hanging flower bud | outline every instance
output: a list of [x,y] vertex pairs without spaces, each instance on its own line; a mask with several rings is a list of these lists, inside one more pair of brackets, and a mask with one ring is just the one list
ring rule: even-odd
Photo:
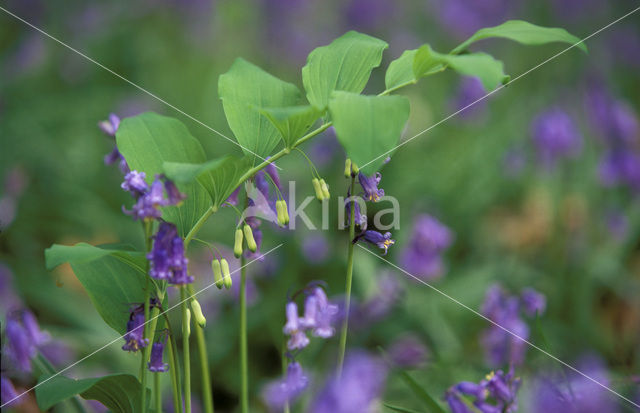
[[319,201],[322,201],[324,198],[320,182],[318,179],[319,178],[313,178],[312,183],[313,186],[315,191],[316,197]]
[[223,287],[223,279],[220,260],[214,259],[211,263],[215,284],[218,289],[222,289]]
[[197,324],[203,329],[206,325],[206,319],[203,314],[202,311],[201,307],[198,301],[194,298],[191,301],[191,308]]
[[163,362],[164,342],[157,342],[153,343],[150,357],[150,361],[148,363],[148,368],[150,371],[155,373],[160,372],[165,372],[169,370],[169,365]]
[[191,311],[187,308],[185,312],[186,316],[186,332],[187,336],[190,336],[191,332]]
[[352,168],[351,169],[352,176],[355,176],[359,174],[359,169],[355,162],[352,162],[351,165]]
[[345,178],[351,178],[352,167],[352,163],[350,159],[348,157],[345,162],[345,167],[344,174]]
[[276,208],[278,223],[283,226],[286,226],[289,222],[289,216],[286,201],[282,200],[278,200],[277,202],[276,200]]
[[257,250],[257,245],[255,240],[253,234],[251,227],[247,224],[245,224],[243,228],[244,233],[244,237],[245,237],[248,249],[252,252],[256,252]]
[[324,200],[325,199],[330,199],[330,194],[328,186],[324,180],[325,179],[321,179],[320,182],[320,184]]
[[220,260],[224,287],[227,289],[231,289],[232,285],[232,280],[229,265],[226,259],[223,258]]
[[235,233],[234,252],[234,256],[239,259],[242,255],[243,251],[243,233],[242,229],[238,228]]

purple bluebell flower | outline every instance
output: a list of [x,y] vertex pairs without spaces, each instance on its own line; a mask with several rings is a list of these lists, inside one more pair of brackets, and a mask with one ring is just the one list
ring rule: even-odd
[[292,350],[301,349],[305,347],[309,344],[309,340],[304,331],[304,327],[300,323],[300,318],[298,314],[298,308],[295,302],[292,301],[287,303],[286,308],[286,323],[283,329],[283,333],[291,338],[287,341],[287,349]]
[[149,190],[149,186],[146,182],[146,174],[143,172],[139,172],[135,170],[127,173],[124,180],[121,185],[121,188],[126,191],[130,192],[133,197],[137,199],[145,194]]
[[312,312],[316,320],[307,327],[312,328],[312,334],[317,337],[325,338],[329,338],[333,336],[335,330],[332,324],[336,315],[338,312],[338,307],[334,304],[330,303],[323,289],[319,287],[315,287],[305,302],[305,315],[306,317],[307,305],[311,307],[315,306]]
[[466,120],[474,119],[486,112],[487,98],[482,99],[487,93],[478,77],[463,77],[453,102],[453,107],[454,111],[458,111],[462,110],[459,115]]
[[[531,411],[535,413],[541,412],[584,413],[594,413],[607,412],[613,413],[619,411],[619,406],[606,389],[583,376],[573,372],[568,372],[568,376],[564,375],[541,374],[535,382],[529,403]],[[606,386],[610,386],[609,374],[603,362],[596,358],[587,358],[578,362],[577,367],[581,372]]]
[[114,137],[118,129],[120,123],[120,119],[116,114],[111,113],[106,120],[100,121],[98,124],[99,128],[106,134],[109,136]]
[[302,251],[305,257],[309,262],[314,263],[319,263],[324,261],[328,258],[330,246],[325,236],[320,234],[314,234],[308,236],[303,240],[302,245]]
[[546,308],[546,297],[542,294],[532,288],[525,288],[521,294],[521,301],[523,305],[523,309],[528,316],[533,317],[544,312]]
[[446,249],[450,247],[453,241],[453,235],[450,229],[429,214],[423,214],[418,216],[413,227],[413,232],[408,246],[403,253],[401,260],[403,266],[408,272],[417,277],[423,279],[433,279],[439,277],[444,272],[444,265],[442,259],[442,254]]
[[148,369],[152,372],[165,372],[169,370],[169,365],[163,362],[163,355],[165,346],[164,342],[155,342],[152,346],[150,357],[150,361],[148,363]]
[[10,313],[6,321],[5,331],[7,343],[7,353],[21,371],[27,372],[31,372],[31,359],[36,356],[39,348],[50,340],[50,334],[41,331],[33,314],[27,310],[21,310]]
[[165,280],[172,284],[180,285],[192,283],[195,277],[187,275],[187,267],[188,261],[184,254],[184,243],[182,239],[178,234],[175,225],[165,222],[161,222],[158,230],[154,237],[152,249],[147,256],[147,259],[151,261],[149,274],[152,278]]
[[367,230],[355,237],[353,242],[357,242],[362,240],[376,246],[384,251],[383,255],[386,255],[389,247],[395,243],[395,240],[391,239],[391,233],[387,232],[383,234],[377,231],[371,230]]
[[233,206],[237,206],[238,204],[238,197],[240,190],[241,187],[240,186],[236,188],[227,199],[225,202],[225,203]]
[[164,188],[166,192],[167,196],[167,203],[170,205],[179,205],[186,198],[186,194],[181,193],[175,184],[171,180],[164,178]]
[[0,379],[0,395],[2,404],[8,403],[7,406],[10,407],[14,406],[20,403],[22,401],[18,399],[19,395],[10,379],[1,374]]
[[394,341],[389,350],[389,356],[394,365],[401,368],[415,368],[425,363],[428,357],[429,351],[419,338],[413,335],[406,335]]
[[582,137],[574,122],[568,113],[562,109],[555,107],[540,113],[533,121],[531,128],[534,143],[536,147],[539,161],[544,168],[553,169],[560,160],[564,158],[572,158],[577,156],[580,152],[582,148]]
[[[120,122],[120,118],[116,115],[112,113],[109,116],[107,120],[100,121],[97,126],[107,135],[112,138],[115,138],[116,133],[119,127]],[[113,149],[109,154],[105,155],[104,160],[105,165],[110,165],[116,162],[119,162],[119,167],[122,173],[128,173],[130,169],[129,170],[128,164],[115,145]]]
[[341,376],[335,376],[330,379],[319,394],[314,399],[309,410],[310,413],[371,413],[378,411],[376,401],[382,394],[386,380],[387,370],[382,361],[365,353],[354,353],[347,356],[343,368]]
[[124,336],[125,342],[122,349],[126,351],[135,352],[147,346],[149,340],[144,337],[144,326],[145,322],[144,307],[142,305],[138,306],[131,312],[129,320],[127,323],[127,331]]
[[354,204],[354,219],[355,225],[359,226],[361,230],[366,230],[367,226],[367,216],[361,212],[361,208],[360,201],[362,198],[354,196],[355,197],[351,197],[349,191],[345,200],[345,212],[347,220],[347,225],[351,225],[351,205]]
[[272,410],[277,411],[281,410],[286,403],[290,403],[296,399],[308,386],[309,380],[299,363],[294,361],[287,366],[287,372],[285,378],[268,384],[263,391],[263,397],[266,403]]
[[517,393],[521,384],[521,380],[515,376],[514,370],[511,366],[510,369],[506,374],[501,370],[489,373],[486,377],[478,383],[468,382],[461,382],[449,388],[445,394],[445,399],[454,413],[458,412],[465,413],[474,411],[467,404],[462,401],[461,396],[466,396],[473,399],[473,406],[482,413],[511,413],[517,411]]
[[452,413],[474,413],[469,406],[462,401],[457,393],[452,391],[447,391],[445,394],[445,400],[451,409]]
[[366,200],[376,202],[385,194],[383,189],[379,189],[378,185],[380,182],[382,177],[380,172],[376,172],[372,177],[368,177],[361,172],[359,172],[358,177],[358,181],[363,189],[364,193],[363,196]]

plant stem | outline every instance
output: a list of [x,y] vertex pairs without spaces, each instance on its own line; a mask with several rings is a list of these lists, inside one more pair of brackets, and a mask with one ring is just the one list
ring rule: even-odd
[[[142,390],[141,403],[141,412],[146,413],[147,409],[146,402],[146,383],[147,379],[146,364],[149,357],[149,350],[153,343],[153,337],[149,337],[149,327],[147,321],[149,320],[150,310],[149,303],[150,299],[151,281],[150,277],[148,276],[149,270],[149,261],[146,259],[146,282],[144,302],[144,317],[145,323],[143,327],[143,338],[149,338],[148,346],[141,351],[142,354],[140,370],[140,378]],[[152,222],[146,219],[143,224],[145,237],[145,244],[147,253],[151,250],[152,244],[151,238]],[[155,331],[155,323],[151,322],[154,326],[152,330]]]
[[186,290],[186,286],[181,286],[180,289],[181,298],[182,320],[183,349],[184,371],[184,401],[185,413],[191,413],[191,391],[190,368],[190,355],[189,342],[190,318],[188,314]]
[[162,396],[160,382],[160,373],[154,373],[154,387],[156,411],[158,413],[162,413]]
[[[204,407],[206,413],[213,413],[214,411],[211,387],[211,382],[208,359],[206,340],[203,328],[195,322],[194,325],[198,347],[199,358],[201,370],[202,382],[202,388]],[[188,295],[192,297],[194,294],[193,286],[191,284],[187,286]]]
[[[287,352],[286,339],[283,338],[282,351],[281,357],[282,359],[282,363],[283,377],[286,377],[288,365],[287,361],[286,352]],[[290,408],[288,400],[286,400],[285,403],[284,408],[284,412],[282,413],[290,413]]]
[[182,407],[180,391],[178,358],[177,357],[175,342],[175,338],[171,332],[168,340],[169,360],[170,366],[173,398],[174,408],[174,413],[182,413]]
[[202,215],[193,227],[186,236],[184,240],[184,247],[185,251],[186,251],[190,242],[195,236],[211,215],[217,211],[216,207],[212,206]]
[[240,296],[240,357],[241,379],[241,413],[249,413],[248,392],[248,357],[247,334],[247,319],[246,296],[246,276],[245,259],[243,255],[241,258],[241,273]]
[[[346,279],[345,296],[345,308],[344,319],[341,332],[339,348],[338,363],[337,371],[340,378],[342,370],[345,354],[348,329],[348,322],[350,310],[351,292],[353,269],[353,253],[354,249],[353,240],[355,236],[355,202],[352,198],[350,205],[349,245],[348,248],[348,253]],[[355,176],[351,176],[350,193],[353,193],[355,181]]]

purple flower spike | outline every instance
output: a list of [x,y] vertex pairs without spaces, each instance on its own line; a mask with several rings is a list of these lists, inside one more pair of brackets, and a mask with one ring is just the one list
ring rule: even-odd
[[137,199],[145,194],[149,189],[148,185],[145,180],[146,176],[145,172],[139,172],[134,170],[126,174],[123,182],[121,185],[122,189],[129,192]]
[[0,395],[2,403],[3,404],[7,403],[8,407],[14,406],[20,403],[20,400],[16,400],[19,396],[19,395],[15,388],[13,384],[9,379],[4,376],[0,376]]
[[178,234],[175,225],[162,221],[154,238],[153,246],[151,252],[147,255],[147,259],[151,261],[151,266],[149,274],[152,278],[166,280],[171,284],[180,285],[192,283],[195,278],[187,274],[187,267],[188,261],[184,255],[184,244],[182,239]]
[[358,175],[358,180],[364,191],[364,198],[370,201],[377,202],[384,194],[384,190],[377,188],[382,176],[381,176],[380,172],[376,172],[372,177],[366,177],[361,171]]
[[145,320],[144,311],[144,307],[141,305],[135,308],[130,315],[130,318],[127,324],[127,332],[124,337],[126,342],[122,349],[126,351],[135,352],[148,345],[148,339],[144,338],[144,326]]
[[354,242],[361,240],[361,239],[384,250],[383,255],[386,255],[389,247],[395,243],[395,240],[391,239],[391,233],[387,232],[383,234],[377,231],[371,230],[366,230],[355,238]]
[[532,288],[527,288],[522,291],[521,295],[521,299],[525,313],[532,318],[536,315],[540,315],[545,312],[546,306],[546,299],[544,295]]
[[312,403],[309,413],[351,413],[355,412],[370,413],[377,411],[375,400],[381,396],[385,384],[387,371],[385,365],[378,359],[363,353],[356,353],[348,356],[345,361],[341,377],[334,376],[325,386]]
[[5,330],[7,345],[7,353],[21,371],[27,372],[31,372],[31,359],[36,356],[39,347],[50,340],[50,335],[41,331],[33,314],[27,310],[21,310],[10,314],[7,318]]
[[169,365],[163,362],[164,343],[160,342],[155,342],[157,343],[153,343],[150,357],[150,361],[148,363],[148,367],[151,372],[165,372],[169,370]]
[[285,404],[294,401],[306,388],[309,382],[308,378],[304,373],[299,363],[295,362],[291,362],[287,368],[287,373],[285,378],[271,383],[267,385],[263,393],[263,397],[268,406],[274,411],[281,410]]
[[423,214],[418,216],[415,221],[414,228],[409,244],[403,253],[402,260],[403,266],[412,274],[422,279],[433,279],[441,276],[444,271],[444,264],[442,258],[442,253],[452,245],[454,236],[450,229],[429,214]]
[[533,140],[538,152],[538,159],[543,166],[549,169],[553,169],[561,158],[572,158],[578,155],[582,147],[582,137],[569,114],[563,110],[558,108],[553,108],[540,114],[534,121],[532,125],[532,130]]
[[357,199],[350,199],[351,197],[348,193],[345,202],[345,211],[347,219],[347,225],[350,225],[351,217],[351,205],[354,204],[354,219],[355,225],[359,226],[361,230],[366,230],[367,226],[367,218],[366,214],[362,214],[361,211],[360,204]]

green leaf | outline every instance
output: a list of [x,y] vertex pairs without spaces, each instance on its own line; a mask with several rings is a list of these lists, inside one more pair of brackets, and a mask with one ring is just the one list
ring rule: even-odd
[[[155,175],[163,173],[163,163],[167,161],[191,163],[203,163],[206,159],[204,151],[199,141],[191,135],[185,125],[176,119],[148,112],[136,116],[124,119],[118,129],[116,136],[118,148],[132,170],[145,171],[148,183],[153,182]],[[163,208],[163,219],[177,225],[180,235],[185,236],[198,220],[211,205],[211,199],[199,183],[195,182],[178,187],[188,196],[180,206]]]
[[237,187],[240,179],[243,175],[251,169],[252,165],[252,159],[249,155],[242,158],[238,158],[233,156],[225,156],[225,157],[213,160],[200,164],[192,164],[169,162],[164,163],[164,170],[166,175],[177,182],[188,183],[197,179],[208,192],[213,202],[213,206],[216,208],[220,207]]
[[401,370],[400,375],[408,386],[413,392],[425,405],[431,413],[446,413],[435,399],[432,398],[425,389],[418,384],[407,372]]
[[312,106],[300,106],[276,108],[264,108],[259,111],[277,128],[284,143],[287,148],[292,148],[298,138],[303,136],[321,115],[321,112]]
[[403,86],[417,82],[413,69],[413,64],[417,50],[417,49],[403,51],[401,56],[390,63],[385,74],[385,85],[387,90],[391,90],[399,88]]
[[462,75],[478,77],[482,83],[485,90],[490,91],[494,89],[501,84],[505,84],[509,81],[510,77],[504,73],[504,66],[502,62],[485,53],[472,53],[461,55],[440,55],[441,61]]
[[349,31],[328,45],[314,49],[308,56],[307,63],[302,69],[303,82],[309,102],[318,109],[324,111],[328,104],[333,91],[345,91],[358,93],[362,92],[368,81],[372,70],[380,64],[383,51],[388,47],[387,43],[379,39],[353,31]]
[[301,99],[301,93],[295,85],[281,80],[243,59],[239,58],[235,60],[229,71],[220,76],[218,86],[219,96],[222,100],[225,114],[230,127],[239,143],[243,146],[245,154],[263,158],[269,155],[279,142],[280,135],[272,123],[258,112],[259,108],[291,106],[298,104]]
[[120,334],[124,334],[129,316],[129,310],[132,303],[140,303],[144,301],[144,289],[146,285],[146,257],[141,253],[92,246],[83,242],[72,246],[55,245],[45,250],[45,257],[47,268],[51,269],[64,262],[69,262],[76,276],[85,289],[94,306],[107,324]]
[[[44,412],[59,403],[74,396],[79,395],[86,399],[97,400],[113,411],[119,413],[134,413],[140,410],[139,406],[141,399],[142,387],[138,379],[131,375],[125,374],[118,374],[95,378],[75,380],[60,375],[46,381],[47,376],[41,377],[35,391],[38,407]],[[150,392],[147,388],[146,397],[150,397]]]
[[538,26],[521,20],[511,20],[494,27],[480,29],[467,40],[455,48],[451,53],[458,53],[466,49],[471,44],[479,40],[490,38],[503,38],[512,40],[527,45],[538,45],[555,42],[574,44],[583,51],[587,53],[587,48],[585,44],[581,42],[579,38],[569,33],[564,29],[560,28],[551,28]]
[[419,412],[401,407],[397,406],[387,403],[383,403],[384,406],[393,411],[399,412],[402,413],[419,413]]
[[344,148],[349,158],[362,168],[363,173],[370,175],[379,169],[385,163],[383,154],[395,148],[409,116],[409,102],[407,98],[402,96],[367,96],[346,92],[334,92],[329,107],[337,137]]

